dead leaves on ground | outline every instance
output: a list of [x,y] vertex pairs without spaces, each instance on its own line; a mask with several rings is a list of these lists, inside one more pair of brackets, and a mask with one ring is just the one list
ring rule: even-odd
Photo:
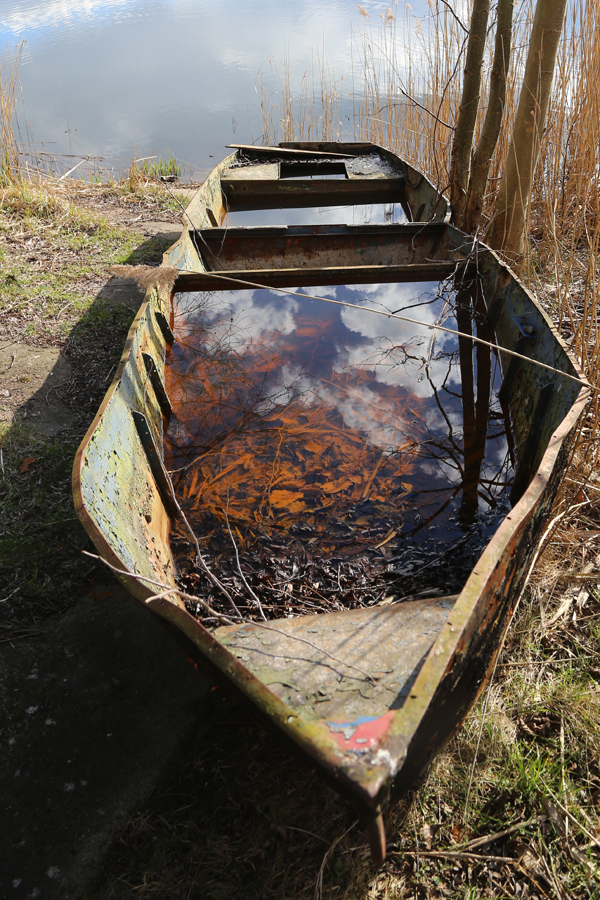
[[[548,863],[548,851],[553,840],[557,840],[569,862],[583,866],[588,876],[596,878],[599,871],[590,858],[589,851],[594,842],[579,846],[574,836],[579,834],[579,844],[582,830],[571,822],[571,834],[569,830],[570,816],[553,801],[542,795],[539,801],[545,813],[519,823],[513,823],[495,833],[464,841],[465,828],[453,826],[449,831],[437,823],[425,822],[419,830],[419,841],[414,848],[403,847],[402,853],[395,857],[413,860],[413,876],[423,864],[435,860],[437,865],[449,867],[453,861],[452,874],[446,868],[446,875],[455,889],[462,883],[483,887],[486,881],[495,890],[502,886],[505,891],[513,890],[513,896],[529,896],[523,883],[519,886],[518,879],[524,877],[529,883],[531,892],[566,900],[567,896],[557,875],[558,860]],[[436,843],[436,836],[443,831],[453,841],[449,847],[443,841]],[[440,884],[444,880],[438,876],[435,880]],[[596,841],[595,849],[600,849],[600,842]],[[527,835],[532,829],[538,833]]]

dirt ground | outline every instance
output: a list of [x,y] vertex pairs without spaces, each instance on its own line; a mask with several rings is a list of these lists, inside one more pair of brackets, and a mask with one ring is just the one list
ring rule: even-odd
[[[0,496],[2,511],[0,570],[0,791],[4,799],[0,825],[0,897],[78,898],[98,870],[107,847],[178,758],[193,734],[195,743],[211,721],[205,710],[210,688],[163,626],[107,575],[80,555],[88,542],[74,515],[70,495],[70,465],[75,451],[108,385],[128,326],[143,298],[135,282],[109,277],[110,258],[69,278],[67,299],[59,282],[58,312],[54,312],[52,286],[40,274],[51,266],[59,277],[80,253],[76,247],[49,241],[33,222],[31,227],[6,228],[0,237],[3,260],[0,332]],[[87,196],[78,208],[102,217],[124,237],[134,220],[129,257],[158,265],[162,251],[180,235],[179,215],[167,210],[159,220],[153,208],[135,216],[118,202]]]

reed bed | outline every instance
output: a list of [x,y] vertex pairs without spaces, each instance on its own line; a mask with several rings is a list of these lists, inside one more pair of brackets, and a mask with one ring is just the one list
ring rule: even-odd
[[[383,871],[369,878],[357,868],[351,877],[337,879],[331,871],[328,897],[378,897],[594,897],[598,896],[600,833],[600,731],[598,630],[600,553],[598,458],[600,412],[597,393],[590,404],[525,600],[517,612],[494,676],[477,709],[413,794],[390,810],[387,826],[393,849]],[[592,0],[571,0],[555,71],[553,94],[530,203],[520,275],[540,300],[592,384],[599,385],[598,292],[600,129],[600,7]],[[453,130],[461,94],[469,3],[461,21],[455,4],[429,0],[429,15],[421,19],[395,2],[377,16],[362,7],[353,36],[353,138],[371,141],[392,150],[429,176],[438,189],[448,192]],[[535,3],[525,0],[516,7],[505,116],[491,167],[480,235],[485,240],[510,143]],[[339,136],[331,124],[342,120],[329,109],[326,120],[317,108],[311,131],[323,140]],[[492,30],[486,52],[482,96],[475,136],[477,141],[485,115],[494,36]],[[352,842],[338,826],[340,860]],[[321,66],[314,79],[321,86],[328,70]]]
[[[441,191],[448,192],[453,130],[460,100],[469,5],[462,21],[450,4],[429,0],[430,14],[422,19],[415,17],[408,3],[402,12],[396,0],[380,13],[377,23],[366,9],[358,5],[359,19],[352,35],[353,67],[351,96],[345,96],[322,48],[312,71],[303,75],[297,91],[291,84],[289,48],[285,51],[281,70],[271,61],[278,74],[279,90],[269,94],[263,78],[261,110],[265,144],[285,140],[334,140],[346,137],[370,141],[390,149],[424,172]],[[600,363],[597,335],[598,280],[596,263],[599,238],[600,167],[600,8],[591,0],[571,0],[556,69],[553,95],[530,204],[525,253],[519,273],[547,306],[591,382],[597,383]],[[535,4],[533,0],[525,0],[516,7],[513,36],[513,58],[509,72],[505,116],[491,167],[480,236],[484,239],[493,216],[496,193],[509,148]],[[486,112],[487,80],[492,63],[495,36],[491,30],[484,67],[482,101],[477,120],[476,141],[481,130]],[[351,129],[342,125],[352,103]],[[595,406],[594,423],[599,419]]]
[[[517,613],[489,688],[459,733],[411,795],[388,809],[389,858],[377,873],[370,867],[360,825],[351,810],[284,756],[236,711],[230,724],[219,719],[221,748],[206,750],[165,794],[132,820],[108,858],[105,880],[90,897],[103,898],[182,895],[201,898],[229,897],[240,889],[248,898],[340,898],[344,900],[406,898],[594,898],[598,896],[600,832],[600,671],[597,580],[600,567],[599,482],[596,475],[600,421],[597,403],[592,403],[525,599]],[[592,382],[598,384],[597,314],[599,66],[600,38],[597,3],[573,0],[557,65],[554,98],[543,143],[529,214],[526,250],[520,273],[543,303]],[[460,95],[464,29],[449,7],[431,0],[431,17],[418,24],[408,9],[401,18],[396,3],[375,23],[365,8],[354,33],[354,94],[343,99],[346,111],[352,105],[352,136],[387,146],[426,172],[439,189],[447,189],[453,125]],[[262,85],[263,141],[348,137],[341,108],[340,87],[321,49],[314,73],[305,75],[294,92],[287,49],[275,94]],[[485,236],[510,139],[534,3],[525,0],[518,8],[505,121],[492,166],[481,231]],[[224,814],[194,812],[213,789]]]
[[6,48],[0,58],[0,183],[5,183],[14,180],[18,173],[20,158],[16,119],[18,80],[18,73],[24,46],[24,41],[12,51]]

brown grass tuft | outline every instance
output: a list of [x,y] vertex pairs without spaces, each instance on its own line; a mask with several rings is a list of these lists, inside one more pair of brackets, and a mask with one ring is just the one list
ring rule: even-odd
[[170,267],[162,266],[158,267],[142,265],[114,265],[109,270],[110,274],[119,278],[135,280],[141,289],[145,291],[152,286],[169,291],[173,288],[180,271],[177,267]]

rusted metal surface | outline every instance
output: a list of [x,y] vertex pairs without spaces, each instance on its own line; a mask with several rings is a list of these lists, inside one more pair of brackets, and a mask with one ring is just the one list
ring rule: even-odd
[[221,627],[213,635],[282,700],[293,708],[298,715],[325,721],[341,750],[352,755],[376,748],[390,723],[389,710],[402,707],[424,660],[456,600],[452,598],[418,600],[410,603],[333,613],[324,618],[318,615],[278,620],[265,625],[251,624]]
[[276,153],[285,157],[290,157],[299,158],[308,157],[312,159],[322,157],[333,157],[338,156],[344,158],[350,158],[356,154],[350,153],[340,153],[301,149],[284,148],[283,145],[273,146],[261,145],[231,144],[226,146],[229,149],[237,149],[257,155]]
[[284,148],[313,150],[319,152],[330,152],[335,151],[369,158],[375,153],[401,173],[404,179],[404,187],[405,203],[410,213],[409,220],[421,222],[438,222],[445,221],[450,213],[446,200],[436,190],[431,182],[420,172],[384,148],[367,143],[321,142],[282,142],[280,146]]
[[[374,145],[349,145],[331,143],[307,146],[314,151],[314,157],[298,145],[288,144],[282,146],[283,150],[274,148],[244,148],[244,165],[235,162],[222,171],[221,184],[227,208],[231,210],[289,207],[306,207],[331,204],[342,205],[389,202],[401,203],[412,221],[441,221],[446,217],[447,205],[424,177],[392,154]],[[287,161],[292,150],[302,154],[294,161]],[[345,161],[339,157],[351,148],[353,152]]]
[[[405,791],[463,720],[489,673],[533,559],[567,461],[576,427],[589,395],[588,388],[525,361],[504,360],[504,400],[511,419],[519,468],[513,509],[499,527],[456,601],[414,601],[386,608],[332,614],[207,631],[174,596],[148,600],[151,608],[172,624],[192,643],[203,666],[253,705],[254,711],[368,816],[373,859],[381,861],[386,849],[380,810],[392,793]],[[168,297],[151,287],[131,329],[117,375],[78,453],[74,473],[75,508],[99,550],[110,563],[133,573],[124,580],[133,594],[143,600],[160,591],[141,576],[172,587],[176,583],[168,541],[168,517],[131,412],[143,413],[156,446],[161,445],[164,404],[150,379],[143,353],[149,354],[162,381],[166,345],[165,331],[157,323],[156,312],[169,319]],[[575,376],[581,375],[549,321],[530,294],[490,250],[450,226],[421,225],[423,245],[436,250],[426,264],[451,265],[476,251],[483,301],[499,344]],[[224,217],[221,184],[236,158],[235,153],[216,168],[189,206],[183,236],[165,255],[165,263],[180,268],[179,288],[201,278],[206,264],[197,250],[197,233],[205,237]],[[424,177],[377,147],[375,152],[404,174],[405,201],[416,220],[421,206],[442,220],[447,208]],[[295,248],[297,266],[289,267],[283,253],[279,272],[295,272],[294,285],[321,283],[327,260],[317,252],[317,266],[300,261],[300,241]],[[289,149],[350,154],[356,159],[373,155],[372,145],[286,144]],[[341,265],[333,268],[362,284],[371,269],[351,264],[340,249]],[[394,265],[397,279],[414,264],[407,259]],[[265,273],[253,263],[252,276],[262,284]],[[404,248],[401,228],[394,225],[394,240]],[[233,250],[228,265],[250,257],[247,251],[234,258]],[[375,229],[374,243],[385,241]]]
[[[455,274],[459,263],[464,260],[463,246],[456,241],[456,230],[443,223],[433,223],[424,228],[420,225],[351,225],[265,226],[246,228],[215,228],[189,233],[202,262],[203,272],[183,273],[177,281],[177,290],[225,290],[235,286],[235,279],[252,281],[260,270],[260,283],[274,287],[289,287],[300,284],[304,285],[423,281],[440,281]],[[219,282],[213,277],[218,274],[234,280]]]
[[74,463],[73,484],[75,506],[84,526],[104,558],[118,568],[137,573],[137,578],[125,578],[126,585],[140,600],[156,592],[138,576],[143,576],[174,587],[174,566],[169,545],[169,521],[165,506],[135,424],[133,411],[144,415],[156,446],[162,447],[163,429],[162,412],[144,363],[143,353],[150,354],[158,367],[164,368],[165,340],[154,313],[168,311],[169,297],[160,294],[157,288],[149,288],[144,301],[131,327],[115,378],[79,449]]
[[167,418],[172,414],[172,406],[168,396],[161,376],[153,358],[149,353],[143,352],[142,355],[150,381],[163,415]]
[[278,177],[278,172],[270,171],[271,166],[265,166],[263,172],[258,173],[258,179],[251,179],[246,171],[241,177],[229,174],[221,181],[228,209],[234,211],[246,209],[290,207],[308,207],[330,205],[351,205],[390,202],[402,203],[404,199],[404,180],[400,178],[389,178],[379,179],[359,178],[340,180],[313,180],[308,177],[304,179],[286,180]]
[[236,287],[236,278],[241,283],[255,279],[259,270],[261,283],[273,287],[288,287],[302,284],[307,285],[424,281],[439,281],[453,276],[464,259],[464,242],[456,241],[456,230],[443,223],[431,223],[424,229],[423,225],[299,226],[213,228],[190,232],[189,239],[197,248],[200,265],[182,273],[177,282],[177,290],[224,290]]
[[232,270],[221,269],[210,272],[186,272],[179,276],[176,283],[177,290],[181,292],[231,290],[242,287],[246,283],[252,285],[257,282],[266,287],[277,288],[318,285],[366,283],[401,283],[425,281],[440,281],[453,276],[456,271],[456,263],[452,261],[415,264],[359,266],[329,266],[305,268],[291,268]]
[[[447,204],[423,175],[385,149],[372,144],[321,143],[282,143],[279,148],[243,148],[244,157],[251,164],[243,167],[228,161],[223,166],[220,175],[227,209],[294,207],[320,205],[389,202],[401,202],[412,221],[443,221],[447,215]],[[314,160],[318,168],[310,174],[327,174],[328,163],[332,175],[344,174],[342,180],[312,180],[306,167],[307,177],[301,178],[301,165],[295,172],[285,167],[285,162],[293,150],[300,161],[307,157]],[[348,156],[345,161],[340,161],[340,156]],[[280,161],[284,162],[283,171],[280,166]]]
[[195,272],[203,271],[204,267],[199,256],[191,235],[195,230],[213,227],[221,224],[225,216],[225,210],[221,188],[221,174],[236,157],[235,152],[215,167],[186,209],[182,219],[183,227],[182,235],[175,244],[166,251],[163,257],[163,265],[168,266],[174,266],[183,271]]
[[220,228],[206,229],[196,234],[196,242],[206,269],[210,271],[288,268],[312,268],[364,266],[425,267],[437,259],[448,263],[461,261],[464,256],[457,250],[448,250],[445,238],[448,226],[441,224],[426,227],[415,225],[372,225],[354,226],[342,225]]

